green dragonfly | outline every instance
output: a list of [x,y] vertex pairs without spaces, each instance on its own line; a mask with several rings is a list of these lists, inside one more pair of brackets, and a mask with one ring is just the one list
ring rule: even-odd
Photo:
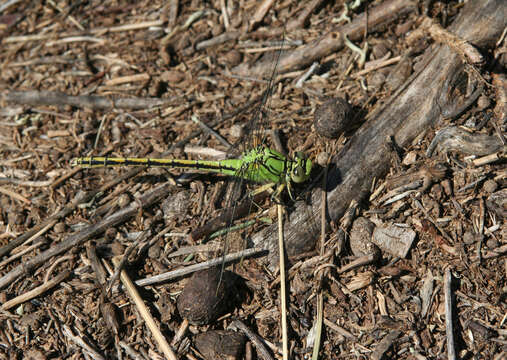
[[89,168],[98,167],[135,166],[173,168],[197,170],[203,172],[217,173],[259,183],[272,184],[277,186],[274,196],[276,199],[284,188],[287,188],[290,197],[292,198],[292,185],[303,183],[310,178],[313,163],[301,152],[296,152],[294,159],[290,159],[277,151],[263,146],[258,146],[244,152],[240,158],[234,159],[227,159],[218,161],[204,160],[167,159],[163,158],[121,158],[99,157],[83,157],[72,159],[71,165]]

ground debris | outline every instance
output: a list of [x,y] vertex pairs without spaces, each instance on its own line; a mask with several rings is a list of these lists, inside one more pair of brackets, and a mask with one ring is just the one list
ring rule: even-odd
[[[507,281],[506,132],[506,2],[501,0],[467,1],[412,1],[400,0],[323,2],[229,1],[105,2],[4,2],[0,7],[0,302],[0,358],[154,358],[160,355],[155,339],[120,282],[113,279],[112,256],[124,257],[123,268],[135,283],[157,326],[180,358],[244,358],[281,358],[280,281],[277,266],[276,227],[268,217],[269,189],[229,209],[224,177],[160,169],[72,169],[71,159],[82,156],[207,158],[245,147],[251,118],[258,119],[262,136],[291,155],[301,150],[314,161],[311,184],[294,190],[295,201],[285,204],[284,225],[287,260],[289,339],[292,359],[309,359],[317,337],[317,312],[323,310],[319,359],[441,359],[455,352],[462,358],[500,359],[506,352]],[[233,224],[235,243],[224,243],[217,232]],[[204,264],[213,268],[187,276]],[[251,189],[250,184],[241,184],[239,196]],[[234,263],[221,263],[224,251]],[[330,155],[317,165],[318,153]],[[321,212],[324,189],[327,207]]]

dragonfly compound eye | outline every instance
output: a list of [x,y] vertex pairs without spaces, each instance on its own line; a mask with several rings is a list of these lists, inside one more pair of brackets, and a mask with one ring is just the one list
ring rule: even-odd
[[301,183],[306,181],[308,177],[309,176],[306,176],[304,169],[301,165],[298,165],[293,168],[291,176],[291,180],[296,183]]

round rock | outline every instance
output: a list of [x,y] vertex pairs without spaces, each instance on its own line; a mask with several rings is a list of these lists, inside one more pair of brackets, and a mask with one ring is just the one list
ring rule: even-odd
[[180,316],[187,319],[191,324],[198,325],[205,325],[213,322],[228,311],[232,304],[234,297],[230,294],[235,294],[234,285],[236,277],[232,272],[226,271],[220,277],[221,269],[216,267],[198,272],[193,275],[185,286],[177,301],[177,306]]
[[351,120],[350,113],[350,106],[347,101],[341,98],[333,98],[326,101],[316,109],[314,116],[314,124],[315,128],[320,135],[331,139],[338,138],[339,135],[346,130]]

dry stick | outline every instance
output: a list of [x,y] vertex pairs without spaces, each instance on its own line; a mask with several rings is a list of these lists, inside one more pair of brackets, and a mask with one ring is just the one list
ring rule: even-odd
[[277,204],[278,230],[279,258],[280,277],[281,299],[281,312],[282,334],[283,350],[282,348],[283,359],[288,360],[288,355],[287,320],[287,306],[285,274],[285,257],[283,235],[283,208],[281,204]]
[[34,227],[22,235],[11,241],[6,245],[0,249],[0,258],[11,251],[15,248],[23,243],[27,240],[31,238],[35,238],[41,235],[55,224],[57,223],[59,219],[66,216],[72,212],[80,203],[89,201],[93,196],[94,194],[82,192],[79,192],[70,204],[69,206],[63,207],[65,208],[53,215],[40,224]]
[[109,228],[117,225],[136,215],[141,208],[149,207],[167,196],[170,193],[171,185],[164,184],[145,194],[136,201],[131,203],[128,207],[117,212],[93,225],[87,227],[78,233],[70,236],[64,241],[59,243],[28,261],[18,266],[0,278],[0,288],[2,288],[19,278],[28,274],[32,270],[48,261],[49,258],[63,253],[76,246],[82,245],[92,237],[104,232]]
[[[104,28],[89,29],[85,32],[73,32],[61,33],[56,36],[60,36],[58,37],[78,36],[86,34],[101,34],[106,33],[127,31],[132,30],[136,30],[149,27],[156,26],[161,26],[165,23],[159,19],[155,21],[150,21],[144,22]],[[51,39],[55,37],[55,33],[47,33],[43,34],[39,34],[22,36],[13,36],[3,39],[2,43],[13,43],[29,41],[37,41]]]
[[7,189],[0,187],[0,193],[2,193],[12,198],[25,203],[26,204],[30,205],[31,203],[31,201],[23,196],[8,189]]
[[[164,354],[167,359],[177,360],[176,355],[170,347],[150,313],[143,300],[139,294],[134,284],[128,275],[125,270],[121,270],[120,275],[121,280],[127,291],[130,296],[134,302],[141,316],[146,323],[152,334],[158,344],[160,349]],[[113,262],[115,266],[119,266],[120,260],[116,258],[113,258]]]
[[[134,176],[143,171],[143,168],[135,168],[119,176],[112,181],[102,186],[99,190],[86,193],[81,191],[72,201],[71,204],[56,214],[47,219],[42,223],[36,226],[24,234],[15,239],[5,246],[0,249],[0,258],[7,253],[24,242],[32,236],[35,238],[41,235],[55,224],[59,220],[70,214],[80,204],[90,201],[97,193],[106,191],[108,189],[129,178]],[[185,143],[199,135],[203,131],[199,129],[193,132],[186,138],[173,145],[168,151],[161,155],[165,156],[175,148],[183,146]],[[224,116],[221,120],[226,120],[235,114],[243,111],[260,100],[252,100],[243,107],[234,112],[229,116]],[[63,181],[82,169],[77,168],[57,180],[52,185],[53,188],[57,186]],[[220,120],[216,120],[209,126],[215,126]],[[49,102],[48,105],[54,105],[53,103]],[[21,97],[20,101],[24,104]]]
[[228,31],[230,32],[225,32],[213,38],[199,42],[195,47],[196,50],[201,50],[219,45],[226,42],[232,41],[237,39],[243,34],[239,31]]
[[[32,251],[46,244],[45,243],[44,241],[41,241],[37,243],[27,247],[24,250],[17,252],[10,257],[0,262],[0,269],[4,267],[7,264],[15,260]],[[33,237],[33,239],[38,238],[38,234],[37,236]],[[29,241],[26,242],[29,243]],[[31,238],[30,241],[32,240]]]
[[235,253],[226,255],[225,257],[222,257],[208,261],[192,265],[179,269],[146,278],[137,280],[135,283],[139,286],[145,286],[167,281],[187,275],[197,271],[204,270],[221,264],[246,258],[252,256],[257,256],[263,253],[265,254],[267,250],[252,248]]
[[88,108],[96,110],[123,109],[149,109],[155,107],[174,105],[177,101],[181,101],[182,97],[180,96],[169,99],[151,98],[126,98],[112,99],[107,97],[86,95],[76,96],[71,96],[61,92],[43,91],[29,91],[23,92],[17,91],[13,91],[2,95],[5,101],[10,102],[33,106],[42,105],[47,105],[64,106],[68,105],[79,108]]
[[453,326],[452,301],[452,291],[451,287],[452,277],[451,272],[449,268],[445,269],[444,282],[445,307],[446,321],[445,320],[446,327],[447,349],[447,355],[449,360],[454,360],[456,359],[454,339]]
[[[29,239],[33,240],[44,233],[60,220],[74,211],[78,205],[90,201],[97,193],[106,191],[108,189],[127,179],[136,175],[144,170],[143,168],[135,168],[117,177],[112,181],[104,185],[98,190],[90,192],[79,192],[69,205],[57,213],[53,215],[41,223],[9,243],[0,249],[0,258]],[[216,126],[220,121],[224,121],[244,111],[262,99],[259,98],[251,101],[246,104],[232,113],[212,122],[209,126]],[[161,155],[165,156],[175,148],[180,147],[200,134],[200,129],[191,133],[189,136],[173,145],[168,151]],[[5,280],[5,276],[0,279],[0,288],[3,286],[1,282]],[[16,273],[22,274],[25,271],[20,271],[19,269],[15,269]],[[56,186],[60,181],[57,180],[52,186]],[[16,279],[11,277],[7,284]],[[75,174],[72,170],[70,173]]]
[[263,341],[260,337],[249,329],[242,321],[238,320],[234,320],[231,324],[231,326],[235,327],[244,332],[249,339],[254,345],[257,350],[258,357],[264,360],[274,360],[270,354]]
[[355,79],[360,77],[368,73],[379,69],[387,66],[391,65],[400,61],[402,57],[401,56],[397,56],[392,58],[391,58],[384,61],[380,62],[373,66],[363,70],[357,72],[353,74],[351,74],[351,77]]
[[33,289],[6,302],[1,306],[1,310],[7,310],[19,304],[23,303],[36,297],[40,295],[53,287],[57,285],[65,279],[71,274],[71,270],[66,270],[61,273],[57,275],[52,279]]
[[476,48],[469,42],[444,29],[440,24],[436,23],[430,18],[426,17],[420,27],[423,30],[427,31],[435,41],[445,44],[453,48],[454,51],[460,55],[465,63],[467,60],[474,65],[480,65],[484,63],[484,58]]
[[87,352],[89,356],[90,356],[95,360],[105,360],[105,358],[96,351],[89,345],[80,337],[73,334],[71,330],[68,326],[64,324],[63,327],[63,334],[77,345],[83,348],[83,350]]
[[274,0],[264,0],[257,8],[257,9],[251,19],[249,25],[249,30],[253,29],[256,25],[262,21],[269,10],[270,10],[274,3]]
[[[317,307],[317,321],[315,330],[316,332],[315,339],[312,356],[312,360],[317,360],[319,352],[321,338],[322,336],[323,314],[323,300],[324,298],[321,284],[319,284],[320,288],[317,297],[318,302]],[[326,159],[326,161],[322,183],[323,188],[322,189],[321,217],[321,233],[320,254],[321,258],[324,254],[324,250],[327,224],[326,223],[326,200],[327,186],[328,160],[330,159]],[[322,281],[322,273],[318,275],[319,277],[319,283],[323,282]]]

